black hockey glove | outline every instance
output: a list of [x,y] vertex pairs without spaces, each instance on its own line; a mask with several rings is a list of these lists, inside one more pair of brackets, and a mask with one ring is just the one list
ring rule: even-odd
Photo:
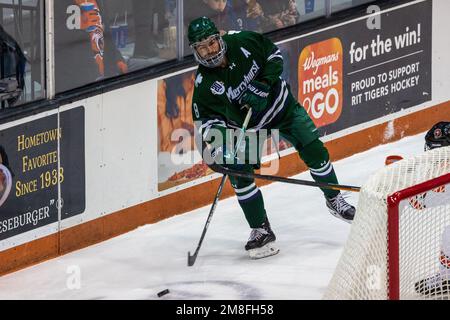
[[262,111],[264,111],[267,106],[268,101],[267,99],[269,95],[270,91],[270,86],[264,83],[254,80],[248,84],[247,89],[242,96],[239,102],[242,105],[249,105],[252,109],[253,113],[256,114]]
[[208,132],[205,138],[205,142],[206,142],[203,146],[205,152],[203,154],[203,159],[207,165],[214,164],[218,164],[222,165],[228,162],[233,162],[233,154],[228,151],[233,149],[231,148],[227,148],[226,144],[227,142],[226,135],[227,137],[227,128],[220,126],[213,126]]
[[245,168],[245,164],[240,163],[239,158],[238,158],[230,153],[232,152],[228,152],[225,145],[219,146],[212,149],[211,154],[211,160],[213,161],[209,162],[204,158],[204,160],[211,169],[216,172],[221,172],[220,167],[224,167],[230,169],[238,171],[243,171]]

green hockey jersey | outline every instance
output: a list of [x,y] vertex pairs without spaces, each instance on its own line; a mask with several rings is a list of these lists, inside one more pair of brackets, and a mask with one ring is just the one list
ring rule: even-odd
[[194,91],[192,103],[192,110],[193,118],[196,128],[205,141],[209,130],[214,127],[218,128],[241,128],[247,111],[239,104],[239,100],[252,80],[264,81],[268,83],[271,88],[266,109],[253,118],[249,125],[248,129],[254,131],[264,128],[271,128],[286,108],[295,102],[288,85],[280,76],[283,70],[283,58],[279,49],[271,40],[261,34],[249,31],[241,31],[239,32],[230,32],[224,35],[223,39],[227,47],[226,56],[228,63],[227,67],[208,68],[200,65],[196,74]]

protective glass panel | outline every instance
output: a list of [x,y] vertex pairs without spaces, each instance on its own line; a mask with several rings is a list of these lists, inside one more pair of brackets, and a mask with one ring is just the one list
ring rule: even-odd
[[54,2],[55,26],[55,66],[56,88],[57,93],[75,88],[101,80],[157,64],[176,58],[176,9],[175,0],[154,0],[150,1],[136,0],[59,0]]
[[43,5],[43,1],[35,0],[22,1],[4,0],[0,0],[0,7],[0,110],[43,98],[45,95],[44,60],[44,50],[43,46],[44,40]]

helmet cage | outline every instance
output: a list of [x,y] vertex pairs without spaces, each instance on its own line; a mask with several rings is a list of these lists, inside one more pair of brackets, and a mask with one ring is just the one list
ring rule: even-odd
[[[194,56],[197,62],[202,65],[209,68],[214,68],[219,66],[222,62],[226,52],[227,47],[220,34],[215,34],[202,41],[194,43],[190,46],[194,52]],[[218,41],[219,45],[219,49],[218,53],[210,57],[206,58],[201,57],[196,48],[199,45],[203,42],[212,40],[213,39],[214,39]]]

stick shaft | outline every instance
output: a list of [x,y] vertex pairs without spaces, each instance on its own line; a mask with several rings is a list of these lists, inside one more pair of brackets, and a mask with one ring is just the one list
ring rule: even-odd
[[223,189],[223,187],[227,179],[227,175],[223,175],[222,179],[215,197],[208,216],[204,227],[198,244],[195,253],[191,256],[189,251],[188,254],[188,266],[192,266],[195,262],[197,256],[200,249],[208,228],[213,214],[217,206],[217,204]]
[[266,180],[273,181],[281,182],[293,184],[310,186],[328,189],[337,190],[356,192],[360,192],[360,187],[320,182],[304,180],[289,178],[282,177],[280,176],[264,175],[253,173],[248,173],[234,170],[226,168],[218,165],[213,168],[218,172],[229,175],[253,179],[253,178]]

